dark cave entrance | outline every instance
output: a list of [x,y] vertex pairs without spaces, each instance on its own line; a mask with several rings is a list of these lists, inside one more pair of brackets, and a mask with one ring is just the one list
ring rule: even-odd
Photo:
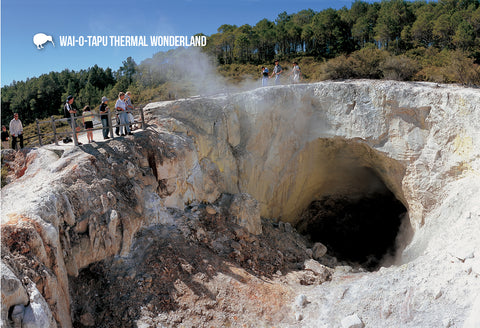
[[407,216],[407,209],[385,185],[372,169],[363,166],[364,174],[368,176],[372,184],[382,187],[367,192],[354,195],[344,195],[338,194],[324,197],[311,203],[303,213],[297,227],[299,232],[309,237],[312,243],[319,242],[327,246],[329,255],[334,256],[339,260],[354,265],[360,265],[369,270],[376,270],[384,257],[389,255],[393,256],[398,245],[396,243],[403,221]]

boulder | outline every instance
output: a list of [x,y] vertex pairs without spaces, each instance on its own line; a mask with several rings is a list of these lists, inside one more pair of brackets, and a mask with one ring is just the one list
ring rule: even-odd
[[318,260],[322,257],[327,253],[327,247],[321,243],[317,242],[318,243],[315,243],[312,249],[312,255],[313,259]]
[[11,307],[17,305],[27,305],[29,301],[29,298],[26,290],[22,283],[16,276],[7,264],[3,260],[1,263],[1,299],[2,297],[1,310],[2,318],[8,317],[8,312]]
[[258,202],[251,195],[244,193],[233,195],[232,202],[229,209],[229,213],[235,223],[247,229],[251,234],[258,235],[262,233],[262,229],[260,213],[260,208]]

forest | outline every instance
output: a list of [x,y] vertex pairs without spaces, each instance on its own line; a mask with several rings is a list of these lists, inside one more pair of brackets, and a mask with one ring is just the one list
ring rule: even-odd
[[[210,64],[217,73],[230,82],[240,82],[244,79],[258,79],[260,65],[271,65],[277,57],[283,66],[295,60],[301,65],[304,81],[310,82],[328,79],[363,78],[427,81],[442,83],[457,83],[473,86],[480,86],[480,0],[452,0],[426,1],[386,0],[371,3],[355,0],[349,8],[323,10],[318,12],[308,8],[291,14],[282,11],[274,21],[262,19],[253,26],[247,24],[240,26],[224,24],[218,28],[217,33],[207,36],[207,45],[201,50],[209,58],[207,66],[202,61],[193,66],[203,66],[196,74],[205,75]],[[2,124],[7,126],[14,112],[19,113],[24,125],[49,116],[62,114],[62,106],[68,94],[75,95],[75,107],[80,108],[87,104],[97,108],[102,95],[115,100],[119,91],[132,91],[135,103],[171,99],[194,94],[203,86],[191,84],[193,73],[178,68],[185,65],[175,65],[189,60],[188,49],[182,48],[164,52],[160,52],[138,64],[129,56],[116,71],[95,66],[77,72],[69,70],[53,72],[1,87]]]

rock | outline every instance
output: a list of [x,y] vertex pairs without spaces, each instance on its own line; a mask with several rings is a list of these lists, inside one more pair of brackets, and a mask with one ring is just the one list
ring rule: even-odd
[[[47,303],[36,287],[32,282],[27,287],[30,299],[30,303],[25,308],[22,324],[22,328],[36,328],[40,327],[51,328],[56,328],[57,324]],[[67,327],[71,327],[71,324],[68,324]]]
[[1,305],[1,310],[2,318],[7,318],[9,309],[14,306],[19,305],[27,305],[29,302],[29,298],[26,290],[22,283],[15,275],[8,265],[2,260],[1,265],[1,296],[2,300]]
[[90,327],[95,326],[95,320],[92,314],[88,312],[86,312],[80,316],[80,323],[85,326]]
[[284,226],[285,232],[290,233],[292,233],[294,231],[292,225],[288,222],[286,222]]
[[304,261],[304,269],[312,272],[317,276],[319,280],[323,282],[328,280],[332,274],[331,269],[330,269],[316,261],[312,259],[311,259]]
[[216,209],[211,205],[207,205],[206,210],[207,213],[211,215],[213,215],[217,213]]
[[297,306],[299,308],[304,308],[308,302],[307,299],[307,298],[304,294],[300,294],[302,295],[297,296],[295,300],[295,306]]
[[353,314],[349,316],[342,319],[341,322],[342,328],[363,328],[364,326],[363,322],[362,321],[358,316],[357,314]]
[[258,235],[262,233],[262,229],[260,213],[260,208],[258,203],[251,195],[244,193],[234,195],[229,211],[230,214],[234,220],[235,223],[247,229],[248,232],[255,235]]
[[232,241],[230,245],[231,245],[231,246],[234,250],[241,251],[242,249],[242,247],[240,243],[233,241]]
[[87,232],[88,226],[88,222],[89,222],[88,218],[86,218],[80,221],[77,221],[75,228],[74,228],[77,233],[81,234]]
[[303,320],[303,314],[298,312],[297,313],[296,311],[295,316],[296,321],[300,321]]
[[19,305],[15,305],[13,309],[11,314],[11,318],[14,324],[13,328],[22,328],[22,322],[24,317],[25,307],[23,304],[17,304]]
[[317,242],[318,243],[315,243],[312,249],[312,255],[313,259],[317,260],[324,256],[327,252],[327,247],[325,246],[321,243]]
[[453,326],[454,325],[453,321],[449,318],[446,318],[442,320],[442,324],[444,328],[449,328]]

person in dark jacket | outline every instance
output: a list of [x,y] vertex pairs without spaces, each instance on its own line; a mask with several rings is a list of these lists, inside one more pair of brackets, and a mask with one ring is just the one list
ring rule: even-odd
[[108,135],[109,131],[109,122],[108,117],[109,107],[107,106],[108,102],[108,98],[104,96],[101,101],[102,101],[99,111],[101,115],[101,120],[103,128],[102,133],[103,133],[103,137],[105,140],[110,138],[109,137]]

